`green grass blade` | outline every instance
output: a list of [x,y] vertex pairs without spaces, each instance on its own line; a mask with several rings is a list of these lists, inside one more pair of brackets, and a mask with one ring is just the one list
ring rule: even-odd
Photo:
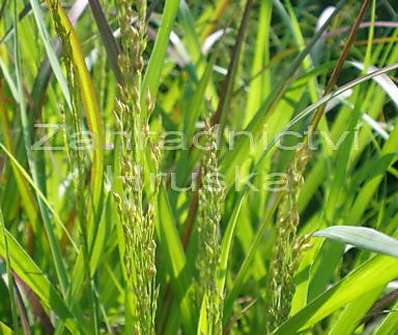
[[197,335],[207,334],[209,329],[208,324],[206,304],[207,304],[207,297],[205,293],[202,300],[198,325]]
[[316,237],[323,237],[345,243],[363,249],[378,253],[395,257],[398,257],[398,240],[370,228],[350,226],[332,226],[317,232],[312,235]]
[[244,13],[241,20],[237,37],[236,42],[231,54],[230,61],[228,68],[227,75],[223,81],[220,95],[220,99],[219,104],[216,111],[213,115],[211,120],[213,125],[216,124],[220,124],[220,131],[222,132],[225,126],[226,120],[226,114],[230,109],[231,100],[233,93],[237,72],[242,50],[246,32],[253,3],[252,0],[247,0],[245,7]]
[[371,291],[378,288],[382,287],[398,276],[398,260],[385,256],[377,256],[354,270],[348,276],[331,288],[317,298],[294,316],[287,321],[278,329],[274,333],[274,335],[291,335],[298,334],[302,331],[311,327],[340,308],[346,306],[348,302],[352,302]]
[[329,334],[332,335],[348,335],[353,334],[356,329],[361,323],[363,321],[366,314],[374,304],[378,298],[382,294],[383,288],[379,288],[372,291],[360,298],[349,304],[342,312],[339,316],[338,320],[334,324]]
[[0,329],[3,335],[13,335],[14,333],[12,329],[10,328],[4,323],[0,321]]
[[236,205],[229,221],[228,222],[221,244],[220,260],[219,267],[217,271],[218,272],[217,285],[222,293],[225,287],[226,280],[228,267],[228,262],[230,258],[230,253],[232,246],[233,237],[235,236],[235,231],[239,216],[241,212],[242,205],[246,197],[244,193],[237,201],[237,205]]
[[39,298],[44,305],[52,310],[58,316],[71,332],[77,334],[80,328],[78,321],[71,313],[65,304],[63,299],[58,291],[48,280],[44,274],[10,233],[5,229],[5,235],[0,240],[0,255],[5,258],[6,254],[6,247],[4,242],[6,237],[8,244],[9,255],[11,262],[11,267],[18,275]]
[[41,8],[38,0],[29,0],[31,5],[34,16],[39,33],[45,47],[48,59],[51,66],[54,74],[58,81],[69,108],[71,108],[71,98],[68,86],[64,75],[62,71],[61,66],[58,60],[57,54],[52,44],[52,42],[46,27]]
[[[14,53],[16,74],[19,99],[19,107],[21,116],[22,130],[26,153],[30,170],[34,181],[38,184],[37,166],[32,153],[32,133],[31,135],[32,128],[31,121],[27,115],[26,104],[23,90],[22,75],[19,41],[19,33],[17,9],[17,1],[14,0],[14,21],[15,31],[14,35],[15,39],[14,48]],[[66,293],[69,283],[68,277],[64,261],[61,255],[60,247],[53,231],[47,209],[42,202],[40,198],[38,198],[39,208],[42,215],[44,225],[51,250],[53,260],[61,290],[64,295]],[[3,150],[7,153],[5,146],[1,145]],[[10,158],[13,157],[8,152]],[[18,163],[15,159],[13,163]]]
[[192,308],[189,302],[189,297],[190,285],[186,277],[185,267],[187,266],[184,250],[176,227],[166,191],[164,189],[160,190],[158,204],[158,215],[159,219],[157,225],[157,232],[159,235],[160,245],[159,247],[162,253],[167,256],[167,261],[171,269],[171,274],[174,278],[173,282],[173,291],[177,294],[180,307],[179,310],[180,315],[173,315],[172,317],[180,318],[187,333],[193,334],[195,331],[192,312]]
[[152,99],[156,98],[159,86],[162,66],[165,58],[172,26],[176,18],[179,6],[179,0],[166,0],[165,3],[162,18],[153,49],[150,57],[148,66],[146,70],[141,91],[142,101],[146,101],[148,92]]
[[398,315],[396,312],[397,306],[398,308],[398,304],[396,304],[392,307],[391,311],[380,324],[376,329],[373,335],[395,335],[398,328]]
[[[12,168],[19,192],[23,202],[22,204],[25,209],[27,215],[32,226],[34,230],[37,228],[38,214],[38,209],[35,200],[34,196],[28,186],[25,180],[18,169],[18,167],[12,162]],[[3,94],[3,89],[1,81],[0,83],[0,126],[4,141],[5,145],[10,153],[14,155],[11,131],[10,132],[9,124],[5,107],[5,97]]]
[[[287,79],[281,80],[271,92],[272,93],[261,106],[245,129],[256,137],[259,133],[271,115],[275,110],[276,105],[284,95],[294,79],[295,75],[303,61],[304,61],[314,46],[321,37],[329,24],[345,5],[346,0],[343,0],[338,3],[334,12],[329,18],[318,32],[314,36],[303,51],[299,54],[293,63],[288,69],[283,77]],[[229,151],[225,156],[222,162],[221,169],[222,172],[228,174],[230,167],[234,167],[236,161],[242,158],[242,157],[247,151],[249,143],[247,137],[240,137],[236,143],[234,150]]]
[[251,76],[256,78],[250,82],[247,98],[247,103],[245,113],[245,120],[243,126],[246,127],[251,119],[253,118],[254,114],[260,107],[262,97],[266,97],[270,93],[271,73],[269,70],[264,72],[260,75],[258,75],[270,60],[270,53],[269,49],[272,11],[272,0],[267,0],[265,1],[261,1],[260,8],[260,16],[258,24],[258,30],[256,40],[255,52],[252,63]]
[[[13,164],[21,175],[31,186],[35,191],[37,195],[41,202],[45,205],[47,210],[52,214],[54,219],[56,223],[60,225],[61,228],[65,233],[74,248],[77,253],[78,249],[73,239],[70,235],[67,229],[58,215],[39,188],[33,180],[26,171],[8,149],[0,142],[0,147],[6,154],[9,157]],[[54,238],[55,241],[55,237]]]
[[231,315],[234,303],[236,298],[241,290],[248,275],[249,271],[259,247],[262,241],[265,230],[269,224],[275,212],[280,200],[281,193],[274,195],[268,208],[266,215],[263,219],[253,239],[250,244],[250,248],[246,256],[239,269],[238,273],[235,278],[231,289],[225,300],[224,309],[224,321],[228,321]]
[[17,308],[15,300],[15,284],[14,279],[12,274],[11,263],[10,253],[8,243],[6,236],[6,230],[2,211],[0,208],[0,228],[2,232],[2,236],[5,254],[4,252],[4,259],[6,263],[6,270],[8,286],[10,301],[11,310],[13,326],[15,331],[18,331],[18,319]]

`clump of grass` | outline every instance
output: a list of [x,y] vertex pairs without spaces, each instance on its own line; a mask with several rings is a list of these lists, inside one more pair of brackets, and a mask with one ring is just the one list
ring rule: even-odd
[[[0,332],[43,334],[90,334],[253,334],[292,335],[302,333],[331,334],[372,332],[376,335],[394,334],[398,320],[396,310],[379,316],[379,311],[390,307],[389,283],[398,277],[397,259],[368,253],[375,252],[397,256],[396,241],[366,226],[397,237],[398,219],[396,180],[398,172],[394,164],[398,151],[397,88],[390,76],[398,67],[396,11],[391,0],[339,1],[332,15],[322,1],[307,1],[308,6],[293,5],[290,1],[192,1],[96,0],[84,1],[70,2],[29,0],[29,6],[17,0],[0,4],[0,236],[0,297]],[[329,237],[368,250],[344,255],[344,245],[319,239],[309,241],[312,232],[323,230],[315,236]],[[295,152],[289,145],[303,140],[304,146]],[[359,225],[364,227],[328,227],[332,224]],[[332,111],[325,107],[330,97],[334,99]],[[362,78],[357,68],[370,72]],[[168,176],[163,184],[157,175]],[[40,313],[45,314],[45,322],[40,322]]]

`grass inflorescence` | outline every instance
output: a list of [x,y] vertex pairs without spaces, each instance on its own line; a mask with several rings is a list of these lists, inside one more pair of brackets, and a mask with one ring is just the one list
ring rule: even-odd
[[[124,260],[127,273],[127,285],[134,293],[135,308],[134,315],[137,323],[134,329],[137,334],[154,334],[158,291],[156,280],[156,266],[155,262],[156,244],[154,239],[155,223],[155,206],[153,201],[159,186],[157,180],[147,180],[152,174],[143,170],[147,168],[156,173],[159,162],[159,152],[149,136],[148,115],[154,109],[148,91],[145,101],[141,101],[141,94],[144,65],[143,55],[147,44],[146,1],[140,1],[136,4],[138,11],[134,15],[131,2],[123,0],[118,3],[118,19],[121,29],[121,52],[119,56],[119,65],[124,79],[119,85],[119,95],[117,99],[116,116],[119,129],[122,135],[120,152],[121,158],[121,170],[122,188],[120,192],[116,193],[121,224],[123,228],[124,246]],[[146,188],[147,183],[154,183]]]
[[207,323],[202,331],[206,334],[222,334],[222,327],[223,303],[224,293],[217,284],[218,275],[217,270],[219,268],[221,252],[220,224],[223,213],[223,204],[225,200],[225,190],[220,179],[220,175],[218,165],[216,137],[215,130],[207,124],[206,130],[207,134],[205,142],[206,152],[201,160],[200,175],[199,206],[197,227],[198,231],[199,252],[197,256],[198,282],[199,295],[202,299],[203,309],[204,307]]

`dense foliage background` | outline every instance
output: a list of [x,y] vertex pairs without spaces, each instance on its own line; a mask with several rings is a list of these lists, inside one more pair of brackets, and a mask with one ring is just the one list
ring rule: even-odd
[[398,5],[390,0],[339,1],[239,0],[190,1],[186,0],[114,0],[110,1],[2,0],[0,4],[0,217],[0,328],[3,334],[337,334],[367,334],[382,335],[398,333],[397,293],[398,263],[398,214],[397,169],[398,135],[397,118],[398,92],[395,75],[398,68]]

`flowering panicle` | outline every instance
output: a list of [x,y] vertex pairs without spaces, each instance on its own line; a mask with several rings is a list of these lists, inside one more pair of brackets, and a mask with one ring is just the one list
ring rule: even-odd
[[[135,317],[137,321],[135,325],[135,334],[154,334],[155,330],[154,324],[155,320],[158,291],[156,284],[156,270],[155,261],[156,245],[154,239],[154,219],[155,211],[153,201],[159,186],[157,182],[150,184],[153,188],[149,189],[145,186],[154,181],[148,181],[147,167],[152,168],[153,172],[157,170],[159,162],[159,151],[149,136],[148,118],[146,112],[153,111],[153,104],[148,94],[142,95],[141,89],[144,66],[143,54],[146,46],[146,1],[142,0],[134,2],[138,10],[138,14],[134,13],[131,1],[117,0],[121,33],[121,53],[119,57],[119,65],[124,77],[123,83],[119,85],[119,95],[115,114],[119,128],[122,134],[121,153],[121,166],[122,191],[115,195],[118,205],[125,243],[125,250],[124,259],[128,277],[128,284],[135,297],[136,305]],[[147,96],[143,102],[142,96]]]
[[199,193],[198,233],[199,237],[199,252],[197,262],[197,266],[199,274],[199,291],[200,297],[205,300],[208,330],[206,334],[213,335],[218,334],[222,334],[222,316],[223,294],[217,286],[217,271],[220,260],[220,238],[219,225],[222,215],[225,195],[225,191],[220,178],[216,149],[216,141],[214,129],[209,128],[208,132],[209,134],[208,146],[209,150],[205,153],[201,163],[201,180],[202,184]]
[[287,189],[281,201],[277,218],[277,227],[276,240],[271,261],[267,292],[267,333],[271,333],[276,328],[288,317],[294,292],[294,274],[298,265],[299,255],[304,245],[304,241],[297,238],[297,228],[299,224],[299,213],[297,207],[297,200],[300,188],[304,181],[303,174],[306,165],[310,157],[307,146],[303,145],[296,153],[293,163],[288,171],[286,183]]
[[77,72],[72,60],[72,48],[69,36],[70,32],[66,31],[58,14],[57,8],[59,4],[57,0],[50,1],[50,3],[56,31],[62,42],[63,47],[62,58],[66,71],[66,77],[71,95],[71,110],[67,112],[62,111],[62,115],[65,126],[63,127],[65,147],[69,165],[73,171],[72,178],[77,200],[76,202],[82,236],[84,245],[87,241],[87,237],[86,226],[84,218],[84,207],[87,206],[84,197],[86,188],[85,185],[88,167],[86,162],[89,162],[87,150],[83,150],[88,142],[83,129],[80,106],[82,105]]

